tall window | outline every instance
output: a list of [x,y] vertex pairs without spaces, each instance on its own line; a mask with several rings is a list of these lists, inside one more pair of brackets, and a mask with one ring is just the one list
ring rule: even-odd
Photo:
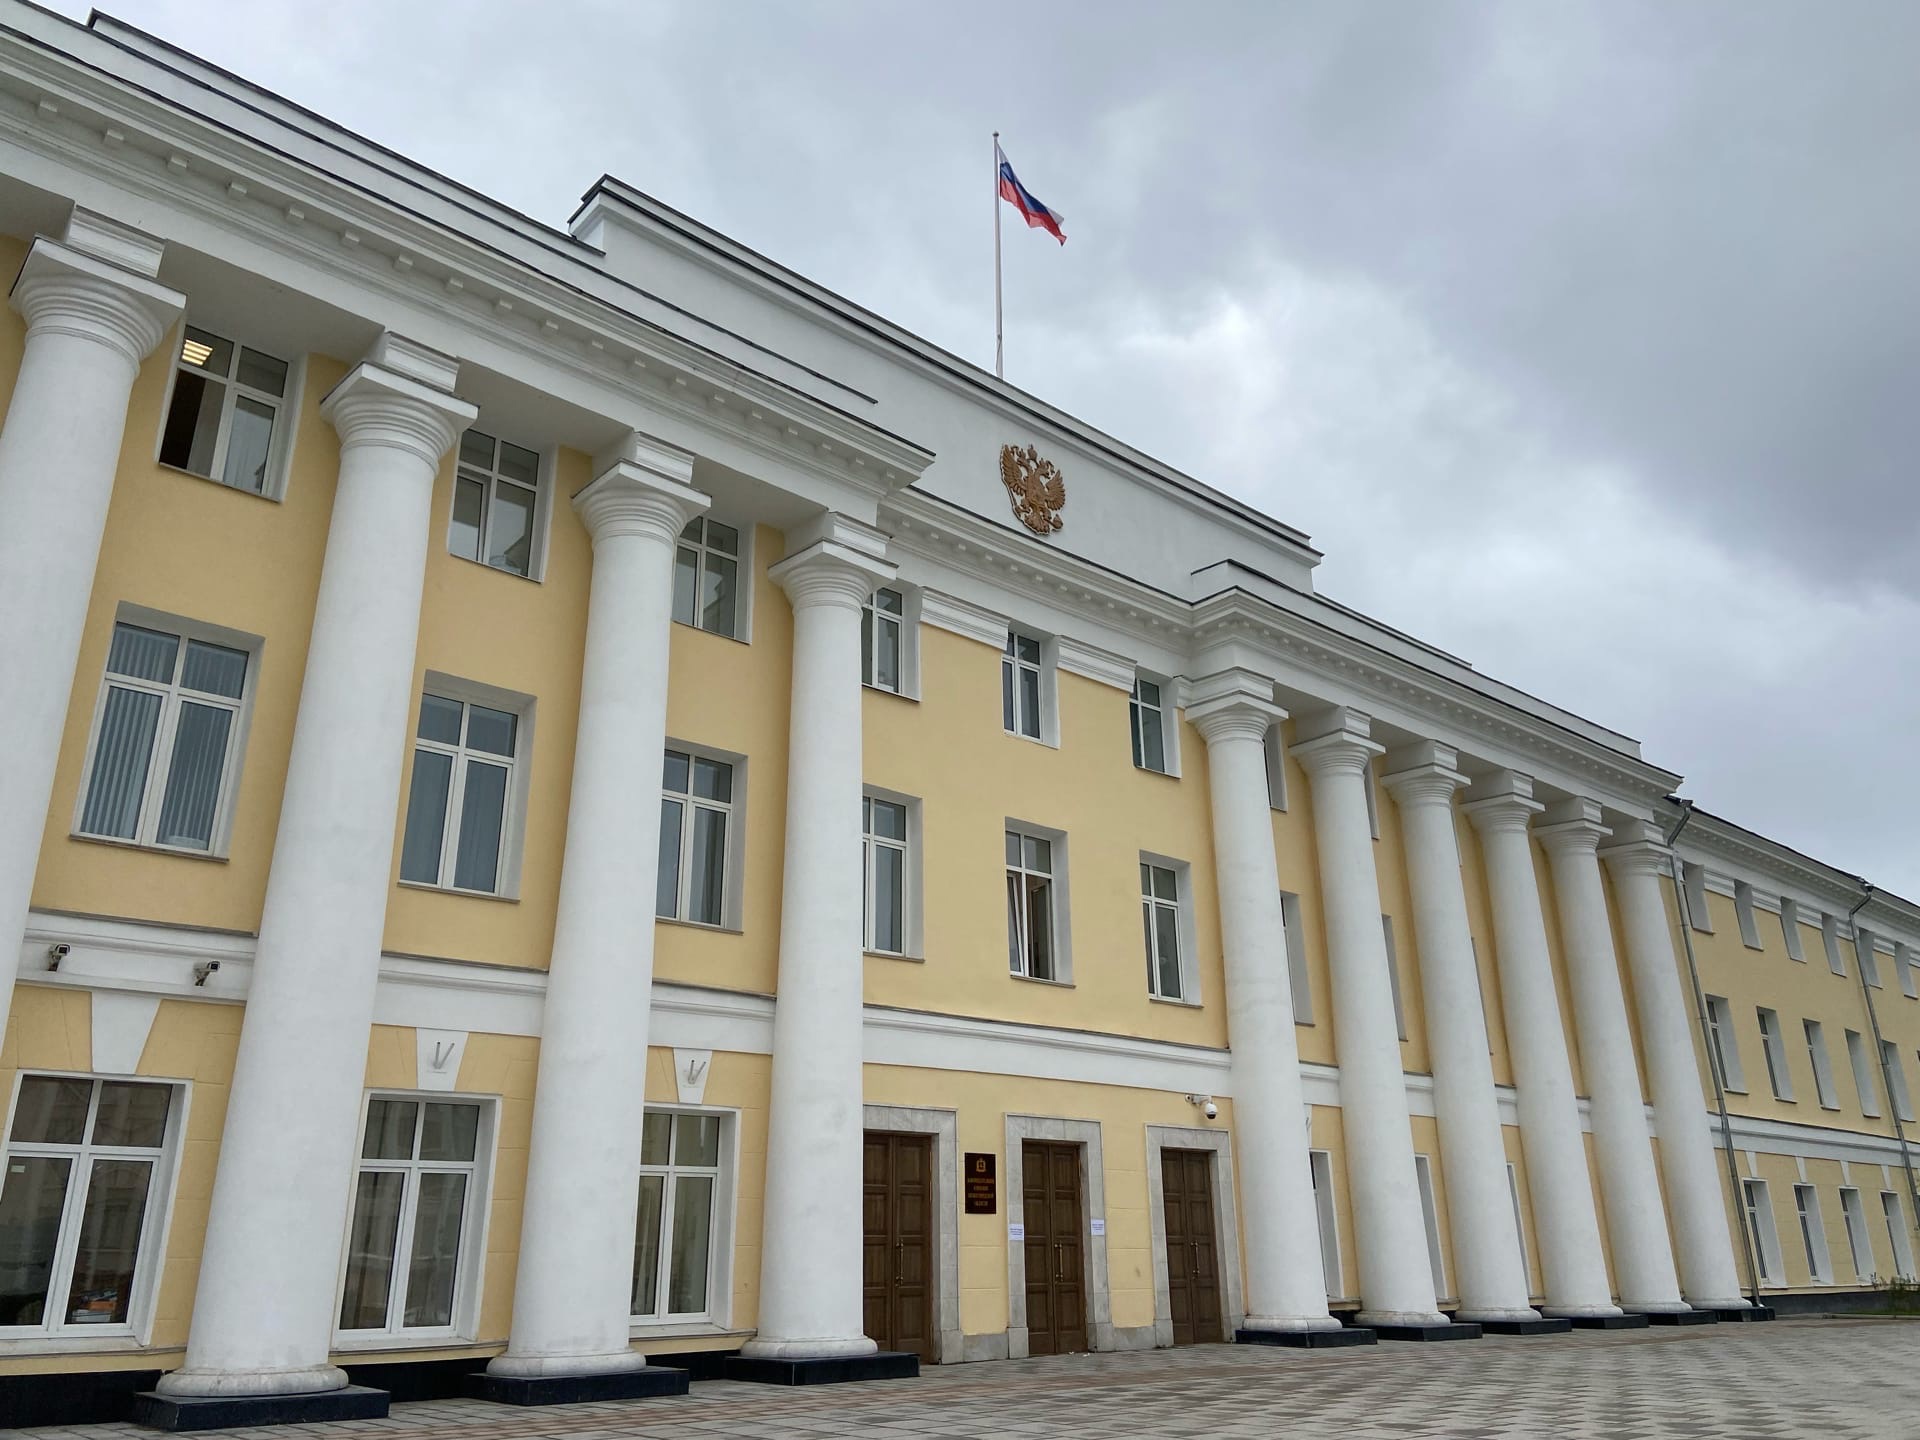
[[1054,891],[1054,844],[1047,838],[1009,829],[1005,835],[1008,940],[1011,974],[1034,979],[1051,980],[1056,978]]
[[456,1326],[471,1265],[464,1262],[476,1207],[482,1110],[481,1104],[374,1095],[368,1099],[366,1124],[355,1185],[339,1320],[341,1331],[451,1330]]
[[1757,1007],[1758,1020],[1771,1090],[1776,1099],[1791,1101],[1794,1097],[1790,1073],[1787,1064],[1783,1034],[1777,1012],[1765,1007]]
[[1318,1235],[1323,1268],[1323,1283],[1328,1299],[1343,1298],[1344,1290],[1330,1152],[1322,1150],[1310,1150],[1309,1158]]
[[862,682],[870,687],[901,694],[904,684],[905,635],[904,624],[905,601],[901,591],[885,587],[874,590],[862,611]]
[[178,634],[121,622],[115,625],[107,661],[86,792],[77,828],[82,834],[195,851],[213,850],[238,769],[237,733],[250,660],[245,651]]
[[1783,939],[1790,959],[1804,963],[1805,955],[1801,937],[1797,903],[1784,895],[1780,901],[1780,916]]
[[1903,1279],[1914,1279],[1913,1254],[1903,1210],[1898,1193],[1889,1189],[1880,1195],[1884,1222],[1886,1226],[1897,1276]]
[[1877,1118],[1882,1114],[1878,1100],[1878,1090],[1873,1077],[1873,1070],[1863,1035],[1847,1028],[1844,1032],[1844,1039],[1855,1081],[1857,1094],[1863,1115],[1869,1118]]
[[673,621],[727,637],[738,637],[740,543],[738,530],[702,516],[686,525],[677,544],[673,597]]
[[716,926],[726,923],[726,888],[728,881],[728,858],[734,795],[734,766],[726,762],[669,748],[665,753],[657,886],[656,915]]
[[1432,1284],[1436,1296],[1446,1296],[1448,1292],[1437,1212],[1437,1204],[1430,1157],[1417,1153],[1414,1158],[1416,1179],[1428,1249]]
[[1136,676],[1130,702],[1130,715],[1133,762],[1136,767],[1162,773],[1170,773],[1166,739],[1166,719],[1162,701],[1162,688],[1159,683]]
[[1862,1283],[1869,1283],[1876,1272],[1865,1210],[1860,1190],[1852,1187],[1843,1187],[1839,1192],[1851,1258],[1857,1280]]
[[1159,999],[1185,1000],[1180,934],[1181,928],[1179,873],[1170,867],[1142,861],[1140,868],[1143,922],[1149,993]]
[[1723,997],[1708,995],[1706,999],[1709,1036],[1724,1088],[1741,1092],[1745,1091],[1744,1077],[1733,1029],[1731,1012],[1727,1000]]
[[1737,880],[1734,884],[1734,895],[1737,924],[1744,946],[1757,950],[1763,948],[1758,933],[1754,896],[1751,885]]
[[1683,862],[1682,870],[1687,914],[1693,929],[1703,933],[1714,933],[1708,907],[1704,868],[1697,863]]
[[862,801],[865,940],[866,950],[891,954],[905,954],[908,839],[908,814],[906,805],[866,795]]
[[1833,1284],[1823,1223],[1815,1187],[1810,1184],[1795,1184],[1794,1191],[1796,1212],[1799,1230],[1809,1274],[1814,1284]]
[[28,1075],[21,1077],[0,1177],[0,1332],[91,1333],[129,1325],[136,1287],[144,1292],[158,1263],[159,1200],[155,1185],[167,1143],[173,1086],[128,1081]]
[[1009,630],[1002,659],[1003,727],[1009,733],[1037,739],[1041,737],[1042,642],[1035,637]]
[[1532,1282],[1526,1237],[1518,1188],[1516,1166],[1510,1162],[1506,1164],[1507,1182],[1523,1278],[1530,1287]]
[[452,554],[521,576],[531,576],[535,543],[540,461],[537,453],[470,429],[462,436],[449,535],[449,548]]
[[1383,933],[1383,943],[1392,1004],[1396,1022],[1397,1037],[1404,1042],[1409,1037],[1402,994],[1401,980],[1397,957],[1397,949],[1391,917],[1383,914],[1381,918]]
[[519,718],[511,712],[428,693],[422,696],[401,867],[402,881],[486,894],[500,892],[503,850],[513,797]]
[[1838,1104],[1830,1060],[1824,1040],[1823,1027],[1819,1021],[1805,1020],[1803,1026],[1809,1056],[1815,1079],[1819,1104],[1826,1109],[1838,1109]]
[[1845,976],[1847,972],[1843,954],[1840,947],[1838,927],[1839,921],[1832,914],[1822,914],[1821,922],[1823,945],[1829,965],[1830,971],[1836,975]]
[[1903,1121],[1912,1122],[1915,1116],[1900,1053],[1893,1042],[1883,1040],[1880,1044],[1883,1067],[1887,1086],[1893,1101],[1896,1115]]
[[1764,1180],[1744,1177],[1741,1181],[1745,1217],[1753,1243],[1759,1276],[1763,1282],[1776,1285],[1783,1282],[1783,1270],[1779,1250],[1778,1237],[1767,1184]]
[[177,357],[171,398],[161,438],[159,462],[256,494],[267,494],[272,481],[289,373],[288,363],[188,325]]
[[1296,1024],[1311,1025],[1315,1023],[1310,977],[1305,949],[1303,925],[1299,895],[1283,891],[1280,896],[1285,947],[1294,1020]]
[[722,1116],[706,1113],[647,1111],[643,1119],[641,1180],[634,1255],[631,1312],[636,1319],[656,1320],[705,1318],[710,1312],[716,1241],[721,1229],[717,1222],[722,1154]]

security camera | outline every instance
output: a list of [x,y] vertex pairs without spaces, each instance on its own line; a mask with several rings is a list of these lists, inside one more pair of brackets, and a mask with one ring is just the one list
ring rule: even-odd
[[70,955],[72,946],[66,943],[56,943],[48,946],[48,970],[57,970],[64,959]]
[[1207,1100],[1202,1107],[1202,1112],[1205,1118],[1210,1121],[1216,1119],[1218,1115],[1218,1106],[1211,1100]]
[[195,986],[204,986],[208,978],[221,968],[221,962],[217,960],[209,960],[195,965],[193,970]]

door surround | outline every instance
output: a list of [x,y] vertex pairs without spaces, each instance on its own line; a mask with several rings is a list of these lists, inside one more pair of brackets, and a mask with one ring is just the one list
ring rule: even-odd
[[[1093,1233],[1093,1221],[1106,1219],[1100,1123],[1096,1122],[1010,1114],[1005,1117],[1004,1179],[1002,1183],[1007,1225],[1024,1225],[1024,1161],[1022,1143],[1027,1140],[1068,1143],[1079,1146],[1083,1203],[1082,1232],[1089,1343],[1094,1352],[1116,1349],[1108,1281],[1107,1240],[1102,1223],[1101,1233]],[[1029,1356],[1024,1245],[1007,1240],[1009,1358]]]
[[935,1345],[938,1364],[954,1364],[965,1358],[959,1311],[959,1168],[956,1112],[951,1110],[872,1104],[863,1105],[863,1129],[871,1131],[932,1136],[934,1191],[932,1201],[935,1261],[933,1269]]
[[1154,1292],[1154,1342],[1157,1348],[1171,1348],[1174,1342],[1170,1286],[1167,1266],[1162,1155],[1164,1149],[1210,1151],[1214,1157],[1212,1185],[1218,1267],[1222,1278],[1222,1319],[1228,1335],[1243,1327],[1245,1318],[1241,1279],[1241,1254],[1235,1202],[1236,1187],[1230,1131],[1150,1124],[1146,1126],[1148,1198]]

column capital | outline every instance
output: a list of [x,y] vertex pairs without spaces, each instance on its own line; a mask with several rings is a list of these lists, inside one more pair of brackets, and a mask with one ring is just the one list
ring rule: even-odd
[[1613,833],[1604,823],[1602,807],[1596,802],[1579,797],[1569,797],[1553,803],[1544,810],[1536,833],[1549,853],[1555,855],[1595,855],[1599,842]]
[[366,358],[333,388],[321,403],[320,413],[339,432],[343,450],[364,445],[378,445],[404,450],[435,469],[457,437],[477,416],[477,408],[447,391],[457,370],[457,361],[390,332],[380,336]]
[[818,604],[858,609],[866,603],[875,587],[895,578],[898,568],[885,558],[886,535],[873,527],[843,515],[831,511],[789,532],[788,540],[795,548],[768,571],[769,578],[786,591],[795,610]]
[[1531,777],[1509,770],[1500,770],[1474,780],[1467,790],[1468,800],[1462,807],[1478,831],[1484,834],[1515,832],[1525,833],[1534,816],[1546,808],[1533,798]]
[[1597,852],[1617,877],[1664,876],[1669,872],[1671,851],[1654,840],[1635,839],[1622,844],[1616,844],[1602,848]]
[[1270,727],[1288,717],[1286,711],[1274,703],[1272,681],[1242,668],[1232,668],[1192,681],[1186,718],[1197,727],[1210,747],[1217,741],[1251,739],[1263,741]]
[[1348,707],[1338,707],[1296,722],[1301,728],[1313,731],[1310,738],[1297,741],[1289,750],[1313,779],[1326,775],[1363,773],[1375,756],[1384,753],[1385,747],[1370,738],[1370,716]]
[[1436,805],[1451,808],[1454,793],[1468,784],[1468,777],[1457,770],[1457,753],[1453,747],[1431,740],[1395,747],[1386,754],[1386,772],[1380,781],[1401,805]]
[[571,501],[597,547],[603,539],[625,536],[649,537],[671,546],[692,519],[706,511],[712,498],[691,485],[693,456],[645,437],[633,436],[622,448],[625,457],[614,461]]
[[103,344],[134,367],[149,354],[185,309],[185,297],[150,278],[63,243],[40,236],[34,242],[13,287],[9,304],[28,322],[29,334],[61,333]]

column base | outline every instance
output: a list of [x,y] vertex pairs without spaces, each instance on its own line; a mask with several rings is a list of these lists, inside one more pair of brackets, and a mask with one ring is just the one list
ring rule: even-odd
[[634,1369],[575,1375],[514,1376],[482,1372],[468,1377],[467,1393],[474,1398],[518,1406],[537,1406],[607,1400],[646,1398],[687,1394],[689,1387],[689,1373],[681,1369],[649,1365]]
[[1531,1319],[1505,1320],[1477,1320],[1484,1334],[1506,1336],[1525,1336],[1568,1333],[1573,1325],[1572,1319],[1564,1317],[1547,1317],[1542,1316]]
[[1686,1326],[1716,1324],[1719,1317],[1715,1312],[1707,1310],[1689,1309],[1681,1311],[1646,1312],[1646,1317],[1652,1326]]
[[913,1353],[876,1351],[861,1355],[816,1357],[773,1357],[734,1355],[723,1361],[722,1377],[728,1380],[794,1386],[919,1377],[921,1360]]
[[1282,1345],[1295,1350],[1336,1350],[1345,1345],[1371,1345],[1377,1337],[1365,1325],[1343,1325],[1334,1330],[1237,1330],[1233,1332],[1233,1343],[1237,1345]]
[[1568,1317],[1573,1328],[1583,1329],[1620,1330],[1647,1328],[1651,1322],[1646,1314],[1625,1312],[1608,1315],[1583,1315]]
[[1720,1321],[1734,1323],[1751,1323],[1772,1321],[1777,1318],[1775,1310],[1766,1306],[1749,1304],[1738,1308],[1722,1308],[1711,1311]]
[[350,1385],[329,1390],[279,1395],[174,1396],[152,1391],[135,1394],[129,1416],[135,1424],[169,1432],[196,1431],[282,1424],[303,1424],[340,1420],[385,1418],[389,1412],[388,1391]]
[[1480,1339],[1482,1334],[1482,1327],[1480,1323],[1443,1321],[1438,1323],[1388,1324],[1373,1323],[1370,1327],[1381,1341],[1439,1342]]

